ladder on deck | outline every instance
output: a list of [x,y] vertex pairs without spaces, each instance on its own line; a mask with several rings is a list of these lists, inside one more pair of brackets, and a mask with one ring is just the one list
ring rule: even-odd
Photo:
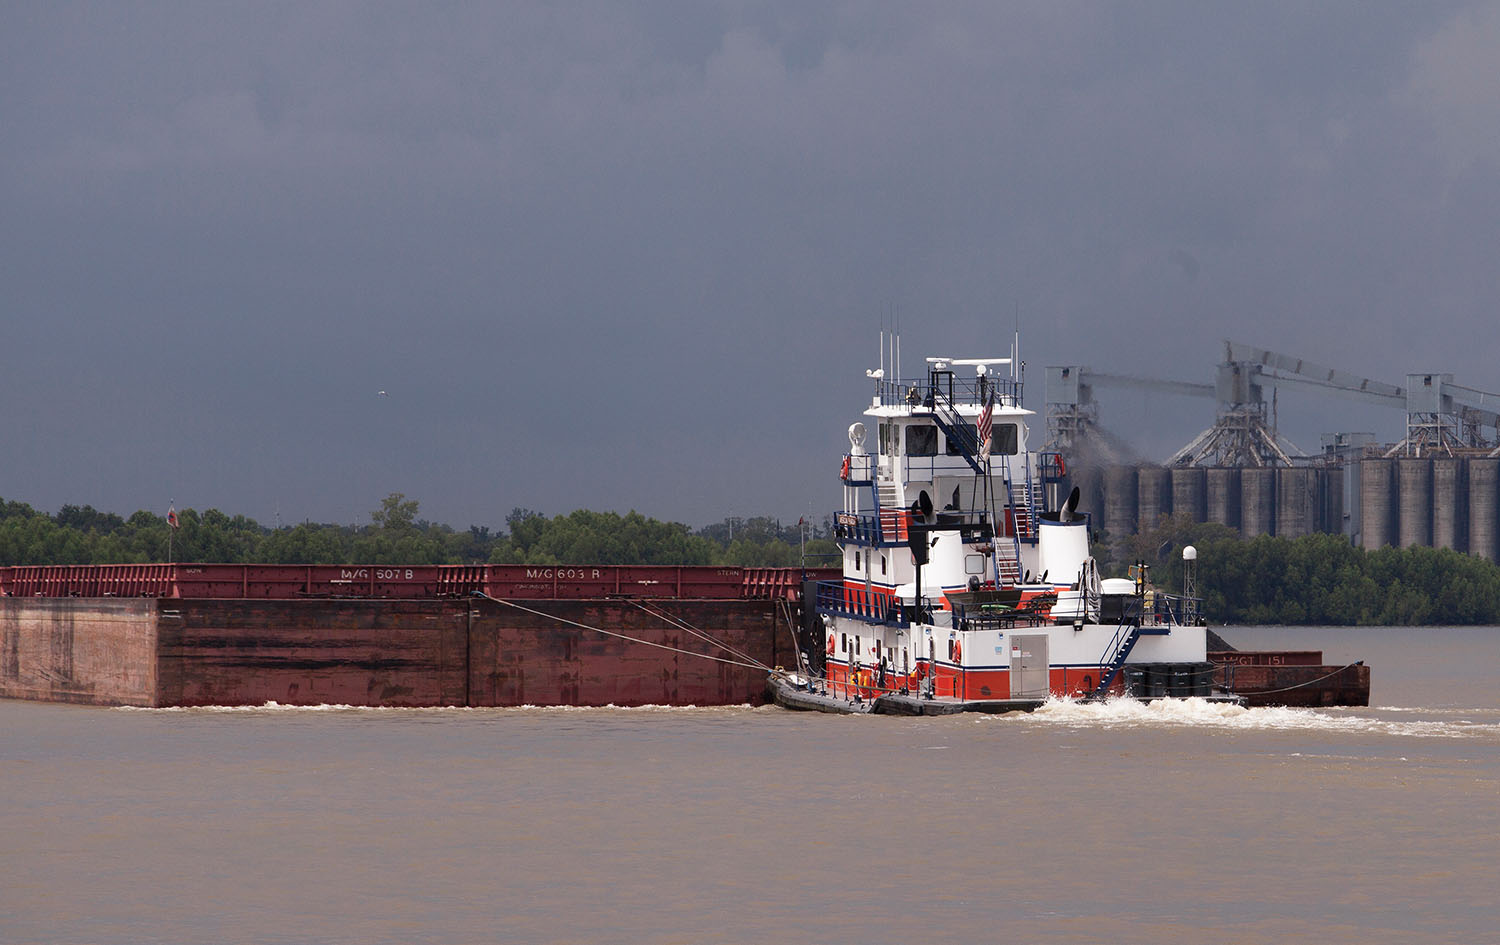
[[1089,693],[1083,697],[1083,701],[1096,701],[1104,697],[1115,679],[1123,668],[1131,652],[1142,635],[1165,635],[1170,629],[1163,627],[1144,627],[1137,622],[1132,622],[1127,619],[1117,629],[1099,664],[1107,671],[1102,672],[1099,684]]
[[879,481],[876,496],[881,536],[882,540],[904,540],[906,536],[903,529],[905,511],[899,485],[895,482],[888,480]]

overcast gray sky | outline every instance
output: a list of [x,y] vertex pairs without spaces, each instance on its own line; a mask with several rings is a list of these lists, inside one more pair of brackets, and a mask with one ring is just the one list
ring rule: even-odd
[[[362,520],[392,490],[420,499],[424,516],[455,525],[501,524],[510,508],[635,510],[697,525],[731,514],[820,515],[834,507],[844,430],[866,402],[882,319],[900,312],[904,355],[1004,355],[1019,313],[1031,408],[1041,411],[1046,363],[1209,381],[1226,336],[1401,384],[1407,371],[1451,371],[1468,386],[1500,390],[1495,321],[1500,280],[1500,2],[764,3],[50,3],[0,5],[0,393],[6,414],[0,495],[53,511],[66,502],[117,510],[218,507],[266,522]],[[1212,421],[1212,404],[1126,394],[1104,418],[1163,456]],[[1368,429],[1399,440],[1402,416],[1283,396],[1282,428],[1307,447],[1326,429]]]

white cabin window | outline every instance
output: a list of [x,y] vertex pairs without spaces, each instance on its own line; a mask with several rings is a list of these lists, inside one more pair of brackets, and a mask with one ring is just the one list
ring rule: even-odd
[[926,424],[916,424],[906,427],[906,456],[937,456],[937,426]]
[[[948,456],[958,456],[963,455],[963,450],[959,439],[949,436],[945,436],[945,451]],[[961,435],[968,444],[978,444],[979,441],[975,424],[962,424],[964,431]]]
[[1017,455],[1019,451],[1018,442],[1018,428],[1016,424],[996,424],[993,429],[994,441],[992,447],[992,453],[1006,455]]
[[887,558],[885,554],[882,554],[880,560],[880,571],[881,575],[885,575],[887,572]]

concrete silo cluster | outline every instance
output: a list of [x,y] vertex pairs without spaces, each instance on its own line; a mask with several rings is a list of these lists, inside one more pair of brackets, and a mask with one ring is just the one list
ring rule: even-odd
[[1096,511],[1096,525],[1112,536],[1130,535],[1155,524],[1162,516],[1183,515],[1194,521],[1221,523],[1249,537],[1265,534],[1292,538],[1320,532],[1345,535],[1366,550],[1390,545],[1450,548],[1494,559],[1500,558],[1500,458],[1479,456],[1403,457],[1372,456],[1313,466],[1267,467],[1174,467],[1124,464],[1074,467],[1071,474]]
[[[1500,416],[1490,409],[1500,405],[1500,396],[1456,385],[1446,374],[1410,374],[1404,388],[1358,377],[1297,358],[1229,342],[1214,384],[1195,384],[1095,372],[1080,366],[1047,368],[1047,416],[1050,447],[1069,457],[1070,473],[1096,515],[1096,526],[1114,537],[1133,534],[1169,514],[1224,524],[1249,537],[1265,534],[1292,538],[1319,532],[1345,535],[1366,550],[1390,545],[1450,548],[1495,560],[1500,556]],[[1129,461],[1127,448],[1099,425],[1094,386],[1132,386],[1217,400],[1216,422],[1161,465]],[[1265,389],[1290,387],[1328,391],[1405,411],[1406,436],[1394,444],[1376,445],[1371,434],[1326,435],[1322,454],[1312,457],[1297,455],[1268,422]]]

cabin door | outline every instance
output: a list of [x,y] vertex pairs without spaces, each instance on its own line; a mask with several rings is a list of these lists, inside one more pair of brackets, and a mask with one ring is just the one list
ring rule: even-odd
[[1049,694],[1048,636],[1044,634],[1012,634],[1010,638],[1011,646],[1011,667],[1010,671],[1011,685],[1010,697],[1014,699],[1046,699]]

